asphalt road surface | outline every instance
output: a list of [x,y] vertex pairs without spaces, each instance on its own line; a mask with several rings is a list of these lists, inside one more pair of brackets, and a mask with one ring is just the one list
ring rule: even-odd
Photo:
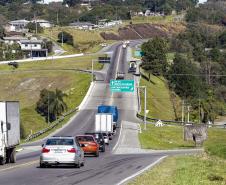
[[[124,93],[126,94],[116,93],[112,94],[109,90],[109,82],[111,79],[115,79],[116,72],[118,71],[127,73],[128,69],[127,53],[125,48],[124,50],[121,43],[117,43],[109,48],[108,52],[112,53],[112,62],[102,71],[96,73],[98,81],[95,82],[91,93],[86,102],[81,109],[69,124],[57,133],[54,135],[69,136],[73,136],[94,130],[94,117],[98,105],[103,104],[114,105],[118,106],[119,112],[119,125],[117,129],[117,134],[107,147],[105,153],[101,153],[98,158],[89,156],[85,158],[85,166],[78,169],[70,167],[55,167],[40,169],[39,166],[39,159],[40,151],[27,152],[22,152],[17,155],[17,164],[9,164],[0,167],[0,184],[3,185],[60,185],[74,185],[81,184],[88,185],[105,184],[109,185],[113,184],[117,184],[121,182],[126,178],[145,168],[149,165],[154,163],[166,155],[165,153],[149,154],[133,154],[115,155],[112,151],[118,140],[120,129],[120,125],[122,120],[133,122],[137,122],[136,113],[138,107],[136,93]],[[26,145],[29,148],[40,146],[43,141],[41,141]],[[126,79],[134,79],[135,77],[130,74],[126,74]]]

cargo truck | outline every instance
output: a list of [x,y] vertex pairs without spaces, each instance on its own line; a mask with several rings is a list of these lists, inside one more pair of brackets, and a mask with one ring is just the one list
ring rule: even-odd
[[95,132],[113,133],[113,115],[108,113],[99,113],[95,115]]
[[2,165],[6,163],[15,163],[16,161],[16,146],[19,145],[20,139],[20,119],[19,106],[19,102],[6,101],[4,102],[0,102],[0,164]]
[[99,106],[98,107],[98,113],[108,113],[112,114],[113,118],[113,130],[115,130],[118,126],[118,111],[117,106],[101,105]]

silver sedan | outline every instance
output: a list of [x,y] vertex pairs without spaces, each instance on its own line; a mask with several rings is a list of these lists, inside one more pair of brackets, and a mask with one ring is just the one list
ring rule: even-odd
[[46,142],[43,146],[40,158],[40,166],[41,168],[46,167],[52,165],[62,165],[68,164],[73,165],[79,168],[84,165],[84,153],[80,145],[75,138],[76,137],[60,137],[56,136],[58,137],[52,137],[48,138]]

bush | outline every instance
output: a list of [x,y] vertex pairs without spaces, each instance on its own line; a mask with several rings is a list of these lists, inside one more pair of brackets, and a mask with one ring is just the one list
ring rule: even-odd
[[66,43],[73,46],[74,45],[73,36],[72,35],[68,33],[63,31],[64,32],[60,32],[58,35],[58,42],[61,42]]

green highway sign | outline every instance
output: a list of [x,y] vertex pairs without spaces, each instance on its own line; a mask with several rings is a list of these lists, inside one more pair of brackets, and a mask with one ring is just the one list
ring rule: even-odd
[[134,80],[111,80],[110,83],[110,88],[111,92],[134,92]]
[[142,51],[138,50],[136,51],[135,51],[134,55],[137,57],[142,57],[144,54]]

